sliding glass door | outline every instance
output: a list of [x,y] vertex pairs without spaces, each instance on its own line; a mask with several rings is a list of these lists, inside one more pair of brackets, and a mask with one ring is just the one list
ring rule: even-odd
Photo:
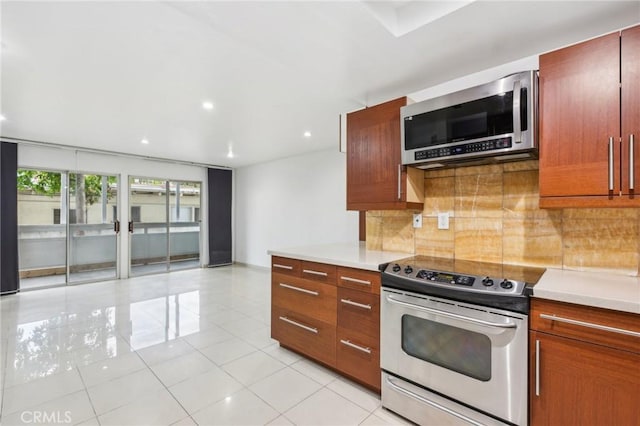
[[82,282],[89,282],[117,278],[117,237],[118,233],[117,208],[117,178],[113,176],[87,173],[70,173],[61,171],[18,169],[18,234],[20,285],[21,290]]
[[169,235],[170,242],[169,247],[169,270],[186,269],[198,267],[200,262],[200,182],[170,182],[169,201],[169,214],[170,218]]
[[200,267],[200,182],[181,182],[150,178],[132,177],[129,182],[130,220],[129,226],[130,236],[130,272],[132,276],[149,274],[173,270]]
[[116,176],[74,173],[69,175],[70,190],[69,195],[69,282],[93,281],[117,278],[116,262],[117,258],[117,234],[119,230],[119,223],[117,219],[117,193]]

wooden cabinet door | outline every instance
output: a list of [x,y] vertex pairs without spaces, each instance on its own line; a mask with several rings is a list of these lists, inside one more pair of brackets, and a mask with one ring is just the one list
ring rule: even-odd
[[367,210],[366,206],[372,207],[376,204],[391,204],[400,202],[398,195],[402,176],[398,176],[401,163],[400,108],[407,103],[406,96],[392,101],[351,113],[347,114],[347,210]]
[[[531,357],[530,364],[530,422],[532,426],[543,425],[584,426],[595,425],[637,426],[640,422],[640,354],[629,352],[539,332],[531,331],[530,336]],[[536,361],[536,352],[539,357]]]
[[614,151],[613,194],[619,195],[620,187],[619,141],[620,129],[620,91],[619,84],[620,62],[620,41],[618,32],[540,56],[540,150],[539,173],[541,197],[592,196],[609,196],[609,138],[613,138]]
[[[622,130],[622,194],[640,194],[640,145],[640,99],[640,25],[621,32],[621,97],[622,114],[621,118]],[[632,136],[634,140],[633,159],[630,155]],[[629,171],[632,167],[634,172],[631,177]],[[632,177],[634,182],[629,181]]]

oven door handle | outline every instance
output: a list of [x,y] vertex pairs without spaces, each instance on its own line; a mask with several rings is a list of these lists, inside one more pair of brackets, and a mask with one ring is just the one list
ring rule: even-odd
[[491,327],[506,328],[516,328],[518,325],[512,322],[504,323],[498,323],[482,320],[461,315],[437,309],[422,306],[398,300],[389,295],[386,298],[389,302],[434,314],[479,325]]
[[434,408],[443,411],[464,421],[476,426],[483,426],[483,424],[476,421],[468,417],[449,408],[423,397],[392,382],[392,380],[387,376],[386,381],[389,386],[398,392],[404,394],[404,395],[417,400]]

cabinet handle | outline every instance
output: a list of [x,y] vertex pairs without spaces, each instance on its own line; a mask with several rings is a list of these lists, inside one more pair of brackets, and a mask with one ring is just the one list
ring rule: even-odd
[[325,272],[323,272],[311,270],[303,269],[303,273],[304,273],[321,276],[327,277],[329,275]]
[[280,316],[279,319],[292,325],[296,326],[312,333],[317,334],[319,329],[306,326],[295,321],[291,320],[286,317]]
[[630,133],[629,140],[629,189],[633,191],[634,189],[634,182],[635,178],[634,173],[634,161],[635,163],[634,154],[634,135]]
[[319,294],[318,292],[305,289],[286,284],[282,283],[279,283],[279,286],[285,288],[311,295],[316,296],[320,295]]
[[522,142],[521,133],[521,118],[520,114],[521,106],[521,98],[520,94],[521,90],[521,82],[518,80],[514,82],[513,101],[513,106],[512,104],[513,112],[513,123],[514,143],[518,144]]
[[535,394],[536,396],[540,396],[540,341],[536,339],[535,355],[536,359],[535,360]]
[[590,328],[611,332],[621,334],[628,335],[636,337],[640,337],[640,332],[637,332],[625,329],[618,328],[597,324],[576,320],[555,316],[557,315],[540,314],[540,318],[551,320],[551,321],[562,322],[580,326]]
[[400,164],[398,164],[398,200],[400,200],[402,199],[401,188],[401,181],[402,169],[402,165]]
[[340,341],[342,344],[368,354],[371,354],[371,349],[368,347],[363,347],[355,344],[348,340],[345,340],[341,339]]
[[275,268],[285,269],[288,270],[293,270],[293,266],[278,264],[274,263],[273,266]]
[[341,303],[350,305],[364,309],[370,310],[372,309],[371,305],[367,304],[363,304],[356,302],[354,302],[348,299],[341,299]]
[[614,156],[613,137],[609,137],[608,150],[608,175],[609,191],[614,191]]
[[341,280],[359,284],[371,286],[371,281],[357,279],[344,276],[340,276]]

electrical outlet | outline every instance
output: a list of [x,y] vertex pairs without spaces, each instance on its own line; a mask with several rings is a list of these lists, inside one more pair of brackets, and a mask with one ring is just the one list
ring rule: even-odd
[[440,229],[444,230],[449,229],[449,213],[447,212],[445,213],[438,213],[438,229]]
[[413,214],[413,227],[416,228],[422,228],[422,214],[420,213],[415,213],[417,214]]

